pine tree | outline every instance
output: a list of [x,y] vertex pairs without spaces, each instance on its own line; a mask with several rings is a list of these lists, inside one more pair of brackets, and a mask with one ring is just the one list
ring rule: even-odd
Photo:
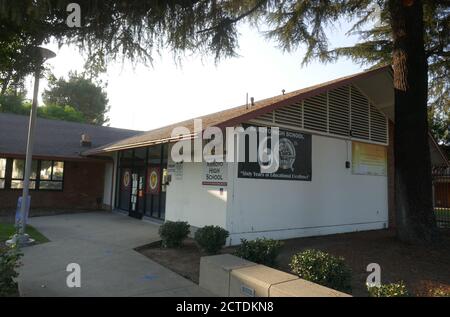
[[[428,92],[435,104],[448,102],[449,0],[257,0],[174,0],[160,1],[144,0],[112,1],[79,0],[82,14],[81,28],[69,28],[65,25],[67,0],[30,0],[18,1],[0,0],[0,24],[12,24],[37,41],[47,41],[54,37],[60,44],[76,44],[93,59],[100,58],[106,61],[123,57],[135,62],[151,63],[153,54],[164,48],[170,48],[176,56],[181,56],[188,50],[202,54],[213,54],[218,62],[221,58],[235,56],[239,41],[238,25],[245,22],[264,30],[266,36],[276,40],[282,49],[290,50],[304,44],[307,48],[304,61],[316,58],[326,61],[336,55],[347,55],[370,64],[389,63],[393,66],[395,97],[395,148],[397,231],[400,238],[405,241],[418,243],[434,241],[437,233],[432,206],[430,155],[428,145]],[[353,30],[359,30],[370,18],[374,10],[380,11],[380,22],[363,35],[363,42],[350,49],[329,50],[326,28],[344,18],[358,20]],[[439,85],[428,87],[428,83],[436,81],[434,76],[442,79]]]

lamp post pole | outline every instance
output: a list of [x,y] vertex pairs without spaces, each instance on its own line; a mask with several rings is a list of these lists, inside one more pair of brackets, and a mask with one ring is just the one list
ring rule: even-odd
[[34,140],[34,134],[36,122],[37,112],[38,94],[39,90],[40,70],[41,65],[48,59],[55,57],[55,53],[47,49],[39,47],[37,49],[39,61],[35,72],[33,98],[31,110],[30,114],[28,134],[27,143],[23,185],[22,200],[20,212],[20,219],[18,236],[14,241],[20,245],[25,245],[34,242],[25,234],[27,211],[29,208],[29,190],[31,171]]

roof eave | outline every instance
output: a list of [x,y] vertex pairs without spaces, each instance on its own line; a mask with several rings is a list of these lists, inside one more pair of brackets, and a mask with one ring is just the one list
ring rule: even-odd
[[[328,91],[374,75],[386,71],[390,72],[393,68],[389,65],[385,66],[359,73],[355,75],[348,76],[330,83],[310,90],[311,91],[301,92],[297,95],[293,96],[257,109],[251,110],[245,113],[219,123],[215,125],[221,129],[232,126],[235,126],[248,121],[266,113],[270,112],[279,108],[293,104]],[[114,143],[109,146],[105,146],[87,151],[83,152],[82,155],[91,156],[128,149],[154,145],[163,143],[167,143],[179,140],[179,136],[175,138],[164,138],[115,146],[113,145],[126,140],[126,139]]]

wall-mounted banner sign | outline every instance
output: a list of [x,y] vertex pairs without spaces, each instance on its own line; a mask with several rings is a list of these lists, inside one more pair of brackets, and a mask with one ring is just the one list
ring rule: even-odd
[[173,162],[168,164],[168,174],[173,176],[172,177],[176,180],[183,180],[183,162]]
[[130,187],[131,181],[131,171],[128,169],[124,169],[126,170],[123,170],[122,182],[121,183],[123,188],[126,189]]
[[[307,181],[311,181],[312,177],[312,146],[311,135],[298,132],[283,130],[279,129],[279,153],[280,161],[278,170],[273,173],[261,173],[261,167],[259,162],[248,162],[249,158],[249,150],[248,137],[246,141],[246,162],[242,162],[238,163],[238,178],[274,179],[285,180]],[[270,149],[270,128],[268,128],[269,147]],[[259,134],[258,137],[258,146],[265,142],[259,142]]]
[[158,167],[151,167],[148,169],[147,182],[147,193],[154,195],[158,195],[160,192],[160,168]]
[[387,149],[385,146],[358,142],[352,142],[352,174],[364,175],[385,176],[387,175]]
[[203,163],[203,172],[202,185],[211,186],[220,186],[222,187],[227,186],[227,163],[223,162],[211,162],[209,163],[205,161]]

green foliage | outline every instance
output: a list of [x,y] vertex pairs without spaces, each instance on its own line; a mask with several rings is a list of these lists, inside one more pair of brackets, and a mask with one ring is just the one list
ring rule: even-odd
[[[43,97],[44,103],[48,105],[60,105],[69,106],[77,112],[81,113],[85,122],[93,124],[102,125],[108,121],[106,114],[109,110],[107,95],[100,83],[95,83],[90,79],[84,77],[84,75],[78,75],[75,73],[70,73],[68,80],[62,78],[58,79],[51,77],[49,82],[50,88],[44,92]],[[69,111],[73,117],[75,112],[69,109],[64,111]]]
[[24,81],[26,76],[33,73],[39,63],[36,60],[36,56],[34,48],[36,46],[38,39],[34,36],[23,32],[24,28],[18,27],[1,19],[0,20],[0,95],[6,94],[8,90],[17,91],[24,88]]
[[[444,145],[448,147],[450,146],[450,100],[448,95],[447,100],[442,106],[437,105],[433,102],[428,108],[428,114],[429,126],[434,138],[439,141]],[[443,96],[440,97],[443,98]]]
[[17,296],[18,294],[18,286],[16,280],[15,280],[18,276],[17,268],[20,266],[19,260],[22,255],[16,247],[12,248],[0,245],[0,297]]
[[[333,61],[340,57],[350,58],[363,65],[376,66],[392,63],[393,46],[391,13],[388,5],[393,1],[359,0],[337,1],[259,0],[190,1],[182,0],[161,1],[139,0],[122,2],[81,0],[77,2],[81,7],[83,24],[81,28],[70,28],[65,24],[67,16],[66,7],[69,1],[55,1],[39,0],[25,4],[19,1],[0,0],[0,57],[0,84],[12,82],[17,83],[33,70],[33,63],[27,48],[54,39],[60,44],[74,44],[87,55],[87,72],[94,75],[105,71],[108,60],[126,58],[134,62],[152,63],[154,53],[169,47],[177,57],[183,56],[186,50],[204,54],[211,53],[218,59],[235,56],[239,43],[238,24],[246,22],[277,42],[282,49],[290,51],[305,45],[306,51],[303,62],[317,58],[324,62]],[[448,122],[449,88],[449,57],[448,50],[450,31],[448,3],[442,0],[437,1],[423,0],[423,4],[426,51],[429,65],[430,103],[436,107],[434,121],[430,122],[435,136],[442,141],[450,142],[441,122]],[[330,48],[326,30],[341,23],[344,18],[354,24],[347,34],[359,36],[359,42],[351,47]],[[90,123],[102,124],[102,117],[92,116],[80,108],[78,103],[58,102],[57,104],[69,105],[82,112]]]
[[168,248],[177,248],[181,247],[184,239],[186,239],[190,232],[190,225],[186,222],[179,221],[175,222],[167,221],[159,227],[159,234],[162,239],[162,246]]
[[301,278],[324,286],[344,292],[351,292],[351,270],[345,263],[344,257],[336,257],[319,250],[310,249],[296,254],[291,258],[290,267],[293,273],[297,274]]
[[395,283],[385,284],[378,286],[369,286],[367,287],[369,294],[370,297],[405,297],[409,296],[408,290],[403,282],[398,282],[400,283]]
[[20,94],[16,95],[12,94],[11,95],[7,94],[9,95],[0,95],[0,112],[5,113],[12,113],[21,115],[25,115],[29,114],[29,110],[25,105],[25,101],[24,96]]
[[[448,79],[450,75],[450,62],[448,50],[450,35],[450,10],[438,1],[423,1],[425,42],[425,48],[428,61],[429,102],[429,122],[431,131],[436,139],[450,145],[450,136],[448,131],[450,122],[450,83]],[[391,16],[387,5],[381,5],[377,3],[368,6],[364,13],[359,16],[359,20],[347,34],[359,36],[359,43],[349,47],[341,47],[322,54],[323,60],[328,61],[342,57],[349,58],[363,66],[369,66],[374,67],[391,64],[392,60],[393,44],[391,22]]]
[[[76,122],[87,122],[82,113],[72,107],[67,105],[62,105],[50,104],[48,105],[44,105],[37,108],[37,116],[43,118]],[[0,112],[17,114],[20,115],[29,115],[31,107],[31,103],[25,100],[23,95],[4,95],[0,97]]]
[[195,234],[195,239],[198,244],[202,250],[211,255],[219,253],[219,252],[226,242],[226,240],[229,235],[228,231],[218,226],[205,226],[205,227],[198,229]]
[[64,106],[49,104],[51,105],[45,105],[38,108],[38,116],[43,118],[61,120],[75,122],[86,122],[86,120],[81,112],[77,110],[70,106]]
[[259,238],[251,241],[245,239],[241,239],[241,243],[234,253],[237,256],[245,259],[249,261],[261,264],[268,266],[274,266],[277,258],[281,251],[283,244],[283,242],[276,240],[263,238]]

